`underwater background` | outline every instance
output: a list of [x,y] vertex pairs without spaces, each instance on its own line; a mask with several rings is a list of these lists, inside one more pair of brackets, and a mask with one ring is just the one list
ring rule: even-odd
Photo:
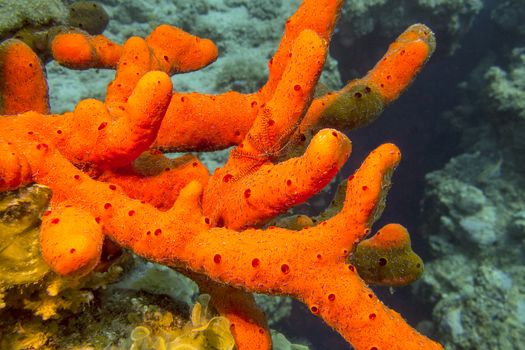
[[[375,287],[375,291],[383,302],[400,313],[414,326],[449,349],[524,349],[525,334],[525,0],[347,0],[338,23],[321,83],[327,89],[339,89],[346,81],[363,76],[383,54],[391,41],[412,23],[425,23],[436,33],[437,51],[410,88],[373,123],[348,134],[353,143],[352,155],[334,183],[307,204],[294,209],[298,213],[317,213],[329,204],[337,182],[350,175],[372,149],[385,142],[393,142],[401,148],[403,159],[395,174],[385,210],[376,227],[389,222],[401,222],[411,233],[413,248],[425,260],[425,272],[420,280],[406,287],[392,289]],[[145,331],[129,324],[177,324],[181,327],[206,327],[213,318],[202,311],[206,321],[190,319],[189,313],[196,303],[197,291],[193,283],[165,267],[127,256],[103,276],[91,276],[73,286],[49,277],[46,281],[18,294],[44,295],[26,308],[49,320],[44,326],[24,314],[13,313],[9,303],[19,302],[8,293],[7,282],[0,283],[0,297],[7,295],[0,311],[0,341],[1,349],[64,348],[93,349],[131,346],[131,332]],[[298,8],[300,0],[108,0],[97,2],[108,12],[109,22],[103,34],[118,43],[133,35],[145,37],[157,24],[169,23],[201,37],[213,39],[221,53],[216,63],[197,72],[173,76],[176,90],[217,93],[233,90],[244,92],[256,91],[267,79],[267,62],[277,47],[287,18]],[[291,343],[306,345],[310,349],[351,349],[340,336],[329,329],[303,305],[287,298],[261,297],[257,299],[266,311],[271,328],[285,335],[275,349],[301,349]],[[72,71],[50,62],[47,67],[52,113],[61,113],[72,109],[79,100],[91,97],[102,99],[115,72],[102,70]],[[0,0],[0,34],[7,36],[10,30],[28,21],[48,21],[62,18],[61,8],[69,1],[50,0],[16,1]],[[228,150],[198,155],[211,171],[226,162]],[[31,5],[38,9],[28,14],[22,7]],[[47,298],[54,289],[61,300]],[[31,266],[35,273],[45,275],[47,271]],[[49,340],[61,337],[66,340],[53,344]],[[18,338],[13,341],[12,330],[18,328]],[[9,272],[2,267],[0,281]],[[2,251],[9,244],[0,240]]]

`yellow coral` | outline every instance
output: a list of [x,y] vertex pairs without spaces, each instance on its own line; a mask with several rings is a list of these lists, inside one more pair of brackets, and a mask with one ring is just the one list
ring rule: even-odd
[[[191,315],[191,321],[182,329],[171,329],[162,323],[156,325],[159,329],[153,329],[147,326],[142,325],[137,327],[132,331],[131,336],[132,344],[129,350],[230,350],[234,348],[235,342],[232,334],[230,330],[230,322],[224,317],[218,316],[214,316],[208,306],[210,297],[207,293],[199,296],[193,308]],[[171,325],[171,322],[167,322],[167,326]]]

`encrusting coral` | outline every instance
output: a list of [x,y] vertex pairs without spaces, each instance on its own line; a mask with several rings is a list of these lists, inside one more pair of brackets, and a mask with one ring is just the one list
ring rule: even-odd
[[[338,214],[298,231],[275,227],[256,228],[319,191],[334,176],[350,154],[351,144],[346,135],[334,129],[318,129],[329,126],[356,127],[367,123],[404,90],[433,52],[433,33],[423,25],[411,26],[393,43],[385,56],[365,78],[349,84],[344,90],[313,99],[314,89],[324,63],[327,47],[342,1],[332,0],[306,0],[288,22],[281,45],[270,62],[269,81],[255,94],[244,95],[232,92],[220,95],[181,94],[174,92],[168,75],[200,68],[216,59],[217,51],[212,42],[194,37],[170,26],[159,26],[147,39],[131,38],[121,47],[102,38],[76,32],[57,35],[52,44],[53,54],[59,62],[78,68],[108,67],[117,69],[116,79],[109,86],[105,103],[93,100],[80,101],[74,112],[54,116],[33,109],[47,99],[25,99],[0,119],[1,162],[0,167],[0,190],[10,190],[34,182],[50,187],[53,192],[50,210],[45,213],[41,229],[42,256],[54,271],[68,275],[85,275],[97,265],[105,236],[143,257],[185,271],[212,295],[212,301],[220,314],[229,318],[238,349],[269,349],[271,345],[265,320],[248,292],[290,295],[302,301],[357,349],[441,349],[440,345],[415,332],[398,314],[382,305],[347,261],[381,213],[393,171],[400,159],[400,151],[392,144],[381,145],[368,156],[355,174],[348,179],[345,202]],[[170,164],[163,169],[174,176],[163,177],[162,170],[148,176],[141,174],[138,158],[157,165],[165,161],[149,149],[207,150],[237,145],[226,165],[210,177],[197,160],[192,158],[190,170],[185,176],[175,176],[180,168]],[[3,66],[1,94],[11,100],[25,83]],[[15,46],[30,63],[20,68],[35,69],[31,48],[12,40],[2,46],[2,56],[9,56]],[[149,186],[170,194],[170,203],[146,198]],[[383,229],[396,235],[407,234],[400,225],[390,225]],[[293,158],[294,152],[312,137],[305,154]],[[346,105],[353,121],[342,122],[338,119]],[[133,183],[149,183],[136,192]],[[40,84],[44,78],[36,73],[36,81]],[[201,175],[195,179],[193,169]],[[174,42],[173,38],[188,39]]]
[[139,326],[134,329],[131,334],[131,339],[133,343],[129,350],[153,349],[194,350],[204,349],[215,350],[232,350],[235,346],[235,342],[230,330],[230,324],[227,318],[219,316],[213,316],[213,314],[209,309],[210,296],[206,294],[202,294],[198,298],[192,310],[190,322],[182,329],[177,329],[171,330],[161,326],[154,334],[149,327],[143,326]]
[[40,222],[40,216],[47,206],[51,196],[51,191],[44,186],[34,185],[7,192],[0,193],[0,272],[2,277],[0,281],[0,308],[6,307],[2,297],[5,290],[13,286],[26,284],[40,280],[50,270],[39,254],[38,237],[38,226]]

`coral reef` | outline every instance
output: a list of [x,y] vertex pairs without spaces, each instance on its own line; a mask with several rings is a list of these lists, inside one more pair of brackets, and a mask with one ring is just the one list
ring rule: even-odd
[[[61,319],[44,321],[30,319],[28,315],[21,315],[17,323],[1,322],[3,332],[0,343],[3,349],[29,349],[33,348],[44,349],[109,349],[113,350],[128,349],[172,349],[183,348],[215,350],[233,348],[234,342],[227,319],[219,316],[208,308],[206,298],[201,296],[193,307],[193,312],[188,316],[186,311],[173,306],[173,302],[159,297],[143,293],[136,296],[126,291],[112,289],[110,293],[104,291],[98,292],[93,302],[84,307],[82,311]],[[190,321],[185,321],[186,316],[190,317]],[[62,326],[67,319],[67,327]]]
[[[433,33],[424,25],[412,25],[394,41],[383,58],[364,78],[349,83],[344,89],[315,98],[314,93],[325,59],[327,47],[342,1],[305,1],[288,21],[281,44],[269,63],[269,79],[256,94],[227,93],[220,95],[183,94],[174,92],[168,75],[201,68],[216,59],[217,48],[208,40],[193,37],[179,29],[165,25],[157,27],[145,40],[134,36],[121,47],[106,39],[74,31],[57,35],[52,42],[52,55],[62,64],[75,68],[98,67],[118,69],[115,79],[108,88],[105,102],[82,100],[73,111],[58,116],[32,110],[37,101],[26,99],[0,119],[3,160],[1,190],[11,190],[33,182],[49,186],[54,191],[49,211],[43,216],[40,237],[43,257],[55,272],[75,278],[90,278],[90,273],[98,264],[107,238],[150,260],[179,269],[199,284],[201,292],[210,292],[214,308],[230,321],[238,349],[265,349],[271,345],[265,319],[248,292],[290,295],[307,304],[313,314],[318,315],[358,349],[441,349],[440,345],[413,330],[397,313],[385,307],[359,277],[354,266],[346,261],[360,241],[370,234],[372,225],[382,212],[391,176],[400,159],[400,151],[392,144],[381,145],[372,152],[348,182],[345,201],[339,213],[299,232],[280,228],[257,228],[273,217],[308,199],[328,183],[349,156],[351,145],[346,135],[328,126],[349,129],[367,124],[404,91],[434,51]],[[145,151],[146,165],[167,162],[150,148],[185,150],[218,149],[236,144],[226,164],[208,177],[196,159],[191,161],[193,170],[183,176],[175,164],[145,177],[136,161]],[[154,203],[132,184],[144,182],[171,195],[168,200]],[[12,96],[17,83],[28,87],[35,83],[4,72],[3,96]],[[2,50],[7,57],[14,50],[34,61],[30,48],[13,39]],[[397,224],[382,229],[407,243],[406,230]],[[139,329],[133,340],[149,341],[149,330]],[[127,175],[120,185],[112,171]],[[310,142],[302,156],[293,156]],[[41,69],[39,64],[30,64],[26,69]],[[352,111],[340,120],[343,109]],[[221,323],[207,322],[213,328]]]
[[28,25],[36,27],[48,25],[66,24],[69,13],[67,6],[60,0],[34,0],[22,1],[3,0],[0,4],[0,37],[5,37],[7,34],[12,33]]
[[[428,175],[424,211],[428,218],[422,230],[427,234],[435,260],[426,263],[426,271],[416,289],[418,296],[435,304],[432,314],[436,326],[435,333],[450,349],[476,348],[481,349],[514,349],[525,333],[521,324],[522,316],[520,311],[525,299],[522,288],[524,275],[522,245],[524,235],[523,226],[519,220],[525,198],[522,193],[512,191],[513,185],[522,186],[524,181],[514,174],[502,175],[498,156],[477,152],[463,154],[452,159],[445,168]],[[490,321],[490,326],[479,327],[485,323]],[[510,182],[508,175],[514,177]]]
[[[503,41],[496,46],[484,48],[466,81],[459,85],[461,100],[458,106],[444,115],[444,121],[460,135],[459,152],[443,168],[427,174],[422,216],[426,218],[422,229],[435,260],[426,263],[426,271],[420,283],[415,286],[415,293],[421,298],[434,304],[432,313],[435,335],[442,340],[447,349],[518,349],[525,334],[522,310],[525,303],[523,288],[525,274],[523,248],[525,233],[523,222],[525,199],[522,189],[525,183],[523,162],[525,117],[525,54],[519,41]],[[501,28],[503,18],[512,18],[521,7],[509,8],[511,1],[494,4],[492,20],[497,22],[495,28]],[[509,37],[518,38],[521,27],[507,28]],[[496,59],[492,52],[498,52],[502,59]],[[483,36],[490,37],[492,33],[487,31]]]
[[525,26],[519,19],[525,15],[525,4],[518,0],[507,0],[499,2],[497,6],[491,11],[491,16],[493,21],[499,26],[509,33],[519,36],[523,36],[525,33]]

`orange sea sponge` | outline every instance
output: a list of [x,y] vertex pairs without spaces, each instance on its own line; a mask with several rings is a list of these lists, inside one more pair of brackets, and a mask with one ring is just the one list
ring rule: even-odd
[[69,275],[74,274],[78,276],[92,271],[99,261],[102,250],[102,245],[104,238],[101,225],[86,211],[73,207],[69,207],[59,206],[46,213],[42,220],[41,235],[42,256],[53,270],[62,275]]
[[32,176],[29,164],[24,156],[16,153],[16,148],[14,148],[10,142],[0,135],[0,154],[2,155],[0,158],[0,191],[13,190],[28,184],[32,181]]
[[74,30],[74,31],[58,34],[52,39],[51,46],[51,53],[54,59],[60,64],[73,69],[102,68],[116,68],[119,59],[122,53],[122,47],[102,35],[91,36],[84,32]]
[[13,115],[30,111],[33,111],[45,114],[49,112],[47,84],[41,61],[28,45],[19,40],[11,39],[3,42],[0,46],[0,114],[5,115]]
[[[199,200],[202,188],[195,181],[182,191],[173,208],[163,213],[129,198],[106,185],[83,176],[76,187],[66,185],[74,182],[75,169],[52,149],[47,150],[47,160],[39,165],[38,181],[54,187],[59,198],[75,198],[75,205],[90,212],[93,218],[98,218],[112,238],[121,244],[150,259],[174,266],[187,268],[207,275],[216,280],[253,291],[293,295],[308,304],[313,313],[318,314],[358,349],[380,348],[401,349],[441,349],[438,345],[421,336],[405,324],[398,314],[386,309],[365,286],[353,269],[345,261],[353,246],[368,233],[370,226],[380,213],[391,172],[399,160],[399,151],[392,145],[386,144],[374,151],[363,164],[348,185],[346,202],[340,213],[314,227],[297,232],[276,228],[265,231],[250,229],[240,232],[210,226],[200,212]],[[393,339],[404,339],[398,342]]]
[[[77,105],[74,112],[65,114],[60,118],[52,118],[45,124],[47,128],[39,130],[61,150],[62,154],[76,164],[88,164],[93,165],[100,169],[106,169],[127,166],[143,152],[147,150],[155,138],[163,116],[170,99],[172,84],[165,74],[153,72],[146,79],[141,80],[127,101],[117,106],[107,106],[99,101],[91,99],[84,100]],[[34,127],[35,133],[39,127]],[[38,115],[33,117],[38,120]]]
[[[192,276],[221,302],[216,308],[233,321],[239,350],[271,347],[265,320],[248,293],[257,292],[292,296],[303,302],[357,349],[443,349],[440,345],[416,332],[399,315],[382,304],[356,272],[355,266],[347,263],[357,244],[369,234],[372,226],[383,210],[391,176],[400,159],[400,151],[392,144],[381,145],[368,156],[355,174],[348,179],[344,200],[339,211],[299,231],[270,227],[264,230],[253,227],[313,195],[333,177],[349,155],[351,142],[340,132],[326,128],[314,134],[317,122],[300,131],[309,114],[320,116],[333,104],[322,99],[313,100],[313,92],[323,64],[329,38],[342,0],[306,0],[288,24],[284,39],[273,60],[268,84],[256,94],[244,95],[232,93],[215,96],[194,94],[172,94],[170,77],[157,69],[171,73],[204,65],[216,56],[211,43],[191,39],[188,60],[165,38],[185,34],[173,28],[162,28],[148,39],[132,38],[123,46],[118,59],[117,76],[108,90],[106,103],[90,100],[81,101],[73,113],[51,116],[33,111],[0,118],[0,175],[4,176],[0,189],[9,189],[30,181],[49,186],[53,192],[50,214],[44,218],[41,241],[43,255],[53,269],[61,274],[84,274],[97,263],[104,236],[150,260],[171,266]],[[384,104],[397,97],[431,53],[431,33],[412,29],[400,37],[387,54],[387,63],[381,63],[365,78],[377,101]],[[177,169],[171,162],[148,151],[152,145],[159,148],[212,149],[228,144],[237,144],[225,166],[211,177],[196,163],[196,168]],[[71,52],[65,35],[62,54],[85,67],[91,64],[113,66],[117,58],[102,59],[90,37],[80,45],[81,55]],[[309,145],[303,156],[290,158],[298,143]],[[142,160],[162,171],[147,175],[140,164]],[[400,233],[399,226],[387,226],[379,231]],[[148,186],[154,187],[152,193],[168,195],[158,200],[148,194]],[[249,119],[240,126],[230,123],[236,118]],[[75,223],[82,223],[80,232],[74,232]],[[221,114],[225,111],[233,113],[235,118]],[[194,52],[208,53],[201,57]]]
[[98,180],[117,185],[130,197],[142,200],[162,210],[166,210],[172,207],[180,192],[180,190],[192,181],[197,181],[204,186],[208,181],[209,177],[209,173],[206,167],[194,156],[188,154],[174,159],[169,159],[159,152],[151,150],[145,152],[138,157],[132,165],[122,168],[105,171],[97,177]]
[[435,36],[429,28],[421,24],[417,24],[409,27],[392,43],[385,54],[376,65],[365,77],[351,81],[341,90],[329,93],[314,100],[298,131],[302,135],[310,135],[321,128],[330,127],[345,130],[349,130],[366,125],[376,119],[386,106],[397,99],[402,92],[408,87],[435,50]]
[[[216,150],[240,144],[260,110],[272,97],[288,62],[292,44],[302,30],[308,29],[313,30],[328,44],[343,0],[305,0],[293,16],[288,20],[282,40],[276,52],[269,62],[269,79],[257,93],[247,94],[232,92],[215,95],[174,92],[170,105],[160,129],[154,147],[165,151]],[[304,138],[308,140],[321,128],[351,129],[365,125],[375,119],[387,104],[395,100],[408,86],[434,51],[435,41],[432,31],[419,23],[407,29],[391,46],[381,61],[363,78],[348,83],[344,88],[315,99],[296,133],[296,139]],[[129,53],[125,64],[119,65],[117,77],[110,86],[107,102],[122,101],[128,97],[136,81],[148,70],[160,69],[171,74],[198,69],[212,62],[217,56],[217,49],[211,41],[192,36],[174,27],[162,25],[152,32],[141,50],[151,48],[152,56]],[[104,49],[97,49],[91,42],[94,37],[77,38],[78,33],[57,35],[55,59],[60,63],[74,68],[91,67],[116,67],[119,54],[104,54]],[[80,46],[77,51],[69,49],[69,37]],[[103,60],[96,57],[110,56],[113,60]],[[114,62],[111,64],[101,64],[100,60]],[[218,130],[209,136],[208,129]],[[134,61],[133,57],[141,57],[139,61]]]
[[342,134],[334,130],[322,130],[313,140],[303,156],[276,164],[289,143],[311,100],[324,61],[325,43],[315,32],[306,29],[298,37],[291,51],[292,57],[271,100],[266,105],[261,107],[258,115],[242,143],[232,151],[231,156],[225,166],[215,172],[206,189],[203,199],[204,212],[212,224],[237,229],[252,225],[258,225],[305,200],[325,186],[345,162],[350,152],[350,141]]

